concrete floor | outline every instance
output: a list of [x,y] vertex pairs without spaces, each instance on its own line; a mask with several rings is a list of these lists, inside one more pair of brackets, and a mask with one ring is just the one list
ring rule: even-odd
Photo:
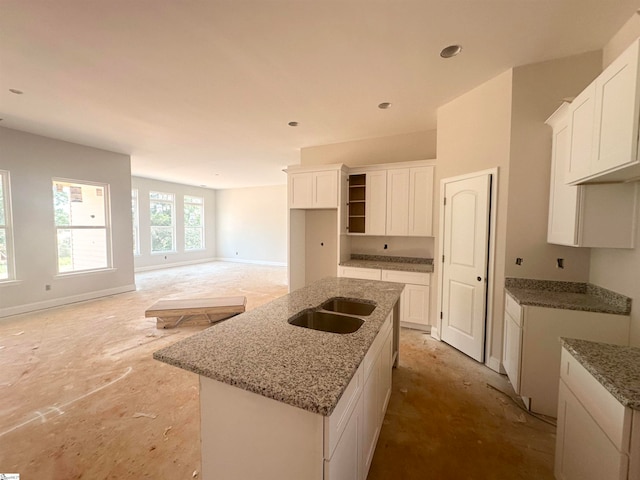
[[[0,473],[21,473],[22,479],[192,479],[200,476],[198,376],[153,360],[152,352],[205,327],[186,327],[170,330],[156,330],[155,319],[145,319],[144,310],[160,298],[168,298],[246,295],[249,310],[286,293],[286,268],[220,263],[212,263],[137,274],[138,291],[0,320]],[[368,479],[553,479],[552,471],[555,428],[520,411],[509,398],[486,385],[490,384],[513,395],[508,380],[449,347],[418,331],[401,330],[400,365],[394,372],[392,396]]]

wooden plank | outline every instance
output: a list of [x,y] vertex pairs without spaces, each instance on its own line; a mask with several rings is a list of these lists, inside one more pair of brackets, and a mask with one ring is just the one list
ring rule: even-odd
[[246,305],[246,297],[242,296],[236,296],[234,297],[225,297],[198,299],[162,300],[157,302],[145,311],[145,317],[160,317],[191,315],[222,314],[235,314],[244,312]]

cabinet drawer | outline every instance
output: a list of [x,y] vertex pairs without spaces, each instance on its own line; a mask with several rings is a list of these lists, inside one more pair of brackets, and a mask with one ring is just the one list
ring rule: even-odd
[[387,337],[389,331],[392,327],[391,323],[392,314],[389,314],[380,329],[374,341],[366,354],[363,362],[364,368],[364,379],[366,380],[375,362],[380,350],[382,347]]
[[506,312],[510,314],[513,319],[519,327],[522,327],[522,308],[516,301],[513,297],[507,293],[505,296],[505,308]]
[[382,270],[382,275],[381,279],[384,281],[409,284],[421,285],[430,286],[430,273],[397,271],[395,270]]
[[628,453],[631,428],[632,410],[625,407],[582,366],[564,347],[561,356],[561,379],[573,393],[618,450]]
[[324,418],[324,458],[328,460],[330,459],[343,432],[346,427],[352,412],[357,406],[361,392],[363,388],[363,366],[361,364],[343,393],[334,410],[330,416]]
[[355,267],[339,266],[339,276],[353,278],[371,280],[381,280],[381,271],[378,269],[363,268]]

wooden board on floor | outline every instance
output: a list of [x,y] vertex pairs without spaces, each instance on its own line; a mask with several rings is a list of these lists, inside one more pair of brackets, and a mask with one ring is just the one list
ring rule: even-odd
[[246,297],[242,296],[235,296],[233,297],[226,297],[191,299],[169,300],[161,300],[157,302],[145,311],[145,317],[157,317],[157,328],[172,328],[182,324],[197,325],[207,325],[233,316],[244,312],[246,307]]

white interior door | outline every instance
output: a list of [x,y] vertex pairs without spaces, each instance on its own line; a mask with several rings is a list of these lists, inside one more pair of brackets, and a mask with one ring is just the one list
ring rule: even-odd
[[444,183],[444,217],[442,239],[443,243],[442,284],[442,340],[480,362],[484,362],[487,286],[487,278],[491,181],[491,174],[484,173],[478,176]]

